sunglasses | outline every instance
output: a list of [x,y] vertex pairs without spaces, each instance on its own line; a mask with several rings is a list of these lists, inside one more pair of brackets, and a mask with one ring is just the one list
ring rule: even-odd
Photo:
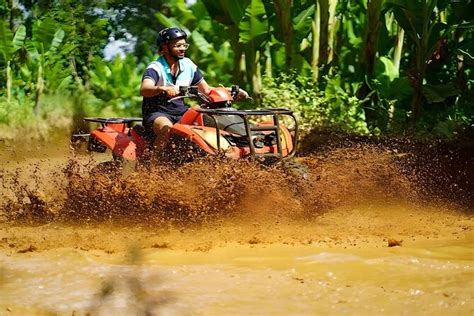
[[190,44],[188,43],[184,43],[186,44],[180,44],[171,46],[174,48],[181,49],[188,49]]

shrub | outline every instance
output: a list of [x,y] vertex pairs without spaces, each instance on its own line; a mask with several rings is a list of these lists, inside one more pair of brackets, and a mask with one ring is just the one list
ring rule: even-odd
[[281,74],[278,78],[265,77],[263,81],[262,102],[262,106],[270,108],[287,108],[294,111],[300,126],[304,130],[317,129],[334,129],[361,134],[368,134],[369,132],[365,120],[365,115],[361,102],[354,96],[350,96],[341,86],[341,80],[339,76],[329,77],[323,77],[325,90],[321,92],[310,77]]

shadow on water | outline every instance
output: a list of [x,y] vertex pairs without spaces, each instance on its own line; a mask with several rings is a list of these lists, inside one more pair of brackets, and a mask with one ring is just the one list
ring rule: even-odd
[[[130,247],[127,252],[123,263],[117,263],[107,266],[84,261],[80,267],[70,266],[70,257],[58,259],[56,263],[60,266],[68,266],[66,270],[55,270],[53,280],[50,271],[42,271],[42,265],[48,262],[46,257],[44,261],[25,258],[26,261],[31,260],[29,269],[21,274],[22,265],[10,260],[6,267],[0,266],[0,291],[12,299],[11,303],[0,299],[1,304],[9,304],[4,310],[10,313],[18,314],[53,315],[64,314],[65,308],[74,315],[78,314],[93,315],[160,315],[167,309],[169,305],[177,302],[179,298],[170,290],[166,289],[166,282],[162,280],[159,272],[150,270],[143,262],[143,255],[141,249],[134,247]],[[28,304],[18,304],[18,300],[23,300],[15,296],[12,287],[19,290],[35,289],[40,292],[49,291],[57,297],[56,303],[46,297],[41,301],[42,293],[33,294],[35,303],[29,302],[30,307],[23,310]],[[96,279],[99,273],[100,283],[89,288],[83,280]],[[16,273],[21,278],[27,279],[26,283],[19,285],[16,281]],[[64,285],[66,293],[58,295],[61,290],[60,286],[54,285],[59,283]],[[72,304],[69,300],[77,299],[79,294],[81,298],[80,303]],[[38,279],[28,277],[33,270],[37,273]],[[67,284],[68,280],[73,285]]]
[[135,247],[131,247],[128,251],[125,264],[130,268],[125,271],[111,275],[103,281],[99,291],[92,297],[89,313],[93,315],[109,315],[115,312],[122,315],[158,315],[160,311],[168,305],[178,300],[172,292],[164,290],[152,293],[150,289],[159,286],[162,282],[158,275],[144,275],[146,268],[142,268],[143,255],[140,248]]

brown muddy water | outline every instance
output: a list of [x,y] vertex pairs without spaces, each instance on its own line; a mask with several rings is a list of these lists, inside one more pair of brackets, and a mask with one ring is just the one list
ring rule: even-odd
[[288,171],[279,167],[265,167],[249,162],[202,160],[177,168],[163,166],[137,170],[130,166],[117,170],[97,167],[97,162],[107,160],[108,156],[96,156],[92,159],[84,153],[72,154],[67,146],[51,148],[38,145],[26,150],[5,148],[0,155],[0,315],[142,315],[234,315],[381,314],[472,315],[474,311],[474,246],[471,165],[472,159],[456,165],[443,154],[438,164],[427,154],[427,163],[409,151],[378,145],[352,144],[327,148],[297,159],[305,170]]

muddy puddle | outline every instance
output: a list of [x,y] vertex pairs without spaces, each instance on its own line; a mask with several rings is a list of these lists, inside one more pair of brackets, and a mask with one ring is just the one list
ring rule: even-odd
[[420,166],[418,158],[403,150],[367,144],[326,149],[300,157],[296,167],[266,167],[250,162],[202,160],[177,168],[163,166],[137,170],[128,166],[118,170],[96,164],[107,159],[106,155],[92,158],[83,154],[72,154],[67,147],[52,150],[49,155],[38,156],[36,147],[26,152],[4,151],[1,156],[0,249],[0,315],[50,314],[71,315],[232,315],[381,314],[472,315],[474,311],[474,239],[470,185],[472,181],[461,167],[457,173],[442,173]]

